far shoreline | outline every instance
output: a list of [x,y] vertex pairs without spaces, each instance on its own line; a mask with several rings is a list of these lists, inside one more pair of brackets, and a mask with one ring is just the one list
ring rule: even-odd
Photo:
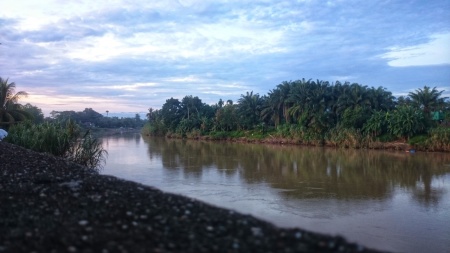
[[397,141],[389,142],[373,142],[370,147],[349,146],[345,146],[333,145],[328,143],[320,144],[320,145],[308,143],[303,143],[299,140],[294,139],[290,138],[267,138],[259,139],[244,137],[235,138],[231,137],[217,139],[207,135],[194,137],[195,138],[183,137],[184,138],[169,136],[160,136],[146,135],[142,133],[140,134],[148,138],[154,137],[172,139],[186,140],[201,141],[224,142],[237,143],[246,143],[253,144],[280,145],[280,146],[287,145],[291,146],[314,147],[322,147],[339,149],[372,150],[386,150],[401,151],[406,152],[413,153],[417,151],[424,152],[435,152],[450,153],[447,151],[442,151],[438,150],[434,151],[420,149],[406,142]]

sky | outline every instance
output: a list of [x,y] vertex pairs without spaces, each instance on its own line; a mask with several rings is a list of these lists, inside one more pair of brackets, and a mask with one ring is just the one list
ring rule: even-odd
[[0,0],[0,77],[16,83],[16,91],[26,91],[30,95],[19,102],[37,105],[47,116],[52,111],[93,109],[103,114],[133,115],[147,112],[150,107],[158,109],[171,97],[181,99],[186,95],[198,96],[205,104],[216,104],[220,99],[236,101],[249,91],[265,95],[283,81],[306,79],[357,83],[371,87],[382,86],[397,96],[405,95],[425,86],[436,87],[450,98],[450,0],[329,0],[250,0],[115,0],[103,1],[81,0]]

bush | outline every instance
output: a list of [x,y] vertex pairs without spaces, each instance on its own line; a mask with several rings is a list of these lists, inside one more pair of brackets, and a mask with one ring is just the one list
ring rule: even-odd
[[438,128],[434,128],[429,131],[429,137],[427,141],[426,142],[427,146],[430,150],[437,151],[450,151],[450,127],[436,127]]
[[223,131],[219,131],[221,132],[215,132],[211,133],[211,139],[216,140],[221,140],[226,139],[228,135],[227,132]]
[[359,129],[349,128],[339,127],[334,128],[329,131],[327,135],[327,139],[330,144],[335,146],[344,147],[349,148],[347,147],[357,148],[361,147],[364,138]]
[[68,159],[74,162],[90,168],[101,168],[105,160],[104,158],[107,153],[103,148],[101,143],[96,139],[91,136],[88,130],[81,139],[80,127],[70,120],[64,124],[54,123],[33,124],[28,122],[17,124],[10,128],[10,131],[5,141],[20,146],[39,152],[43,152]]
[[415,147],[425,147],[426,143],[428,139],[429,138],[425,135],[419,135],[417,136],[411,137],[407,143]]
[[164,125],[162,121],[152,121],[151,123],[149,122],[146,123],[143,127],[141,131],[142,134],[146,136],[165,136],[167,132],[167,130]]

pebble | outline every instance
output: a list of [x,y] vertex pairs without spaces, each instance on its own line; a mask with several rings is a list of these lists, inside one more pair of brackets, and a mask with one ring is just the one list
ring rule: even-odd
[[251,230],[253,235],[258,237],[263,235],[261,228],[257,227],[252,227]]
[[[0,252],[104,252],[185,252],[189,253],[206,252],[316,252],[319,245],[325,246],[324,250],[348,252],[375,252],[366,248],[327,236],[291,229],[280,229],[248,215],[241,215],[236,212],[213,207],[207,204],[160,191],[115,178],[85,172],[82,167],[64,167],[56,158],[51,160],[45,155],[35,153],[4,143],[0,142],[0,174],[3,173],[0,191],[0,213],[4,228],[0,234]],[[19,171],[24,167],[29,168],[29,173],[25,174],[19,179],[6,171]],[[41,172],[40,178],[48,178],[49,183],[35,185],[36,171]],[[47,172],[42,171],[41,160],[49,160],[49,168]],[[77,192],[62,188],[58,182],[67,182],[64,187],[78,188]],[[103,242],[100,245],[92,242]],[[17,223],[23,217],[27,218]],[[14,232],[18,228],[20,233]]]
[[82,226],[86,226],[89,222],[86,220],[81,220],[77,223]]

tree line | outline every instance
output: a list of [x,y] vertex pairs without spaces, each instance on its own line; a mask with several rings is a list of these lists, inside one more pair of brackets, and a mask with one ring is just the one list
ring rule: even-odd
[[145,120],[141,119],[140,114],[135,114],[135,117],[132,118],[128,117],[122,117],[120,118],[115,116],[113,117],[105,116],[99,113],[91,108],[86,108],[82,111],[54,111],[50,112],[51,117],[49,120],[61,122],[66,122],[67,120],[71,120],[82,126],[89,128],[95,127],[102,128],[140,128],[145,124]]
[[[50,113],[51,117],[45,117],[41,109],[40,108],[29,103],[23,105],[19,103],[20,98],[27,97],[28,93],[24,91],[15,92],[16,84],[0,77],[0,128],[7,129],[17,123],[27,121],[31,121],[36,124],[40,124],[46,122],[54,122],[65,123],[69,120],[84,127],[115,128],[141,128],[145,122],[137,113],[134,118],[126,117],[112,117],[104,116],[91,108],[86,108],[82,111],[53,111]],[[106,111],[107,115],[110,111]]]
[[299,142],[317,144],[347,142],[349,138],[359,138],[359,143],[363,139],[388,141],[399,140],[407,141],[416,136],[425,136],[435,129],[449,132],[448,127],[450,112],[450,103],[448,98],[442,96],[442,91],[427,86],[417,89],[406,96],[394,97],[391,92],[382,87],[375,88],[362,85],[357,83],[339,82],[331,83],[327,81],[302,79],[294,81],[284,81],[271,90],[265,95],[256,94],[251,91],[241,95],[236,104],[231,99],[225,102],[221,99],[214,105],[209,105],[202,102],[200,98],[189,95],[180,100],[173,98],[167,99],[161,109],[155,110],[150,108],[147,117],[149,122],[144,129],[145,134],[175,137],[195,137],[204,136],[229,138],[227,137],[257,136],[263,138],[270,136],[293,138],[297,138]]
[[[67,113],[59,113],[54,112],[54,117],[45,119],[41,109],[30,104],[22,105],[17,101],[22,97],[27,96],[27,93],[23,91],[15,92],[15,83],[0,77],[0,129],[6,129],[8,132],[4,141],[30,149],[39,152],[43,152],[66,158],[69,160],[92,169],[100,169],[104,163],[107,152],[103,148],[102,143],[91,135],[90,129],[84,130],[78,125],[76,121],[69,118],[65,119],[61,118]],[[78,118],[77,120],[90,120],[93,116],[99,116],[91,109],[89,108],[80,113],[83,117]],[[71,116],[79,114],[74,112]]]

